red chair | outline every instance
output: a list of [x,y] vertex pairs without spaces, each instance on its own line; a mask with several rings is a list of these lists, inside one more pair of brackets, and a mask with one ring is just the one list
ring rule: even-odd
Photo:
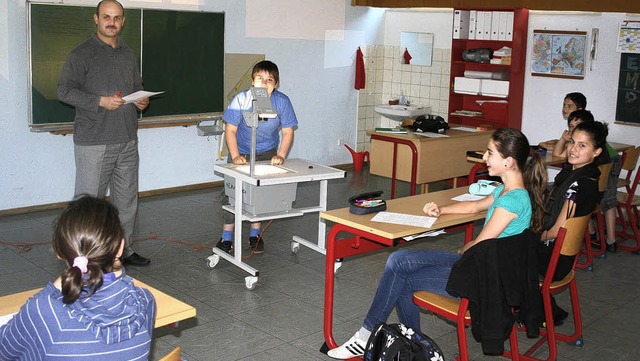
[[628,193],[630,192],[631,180],[631,176],[636,167],[637,162],[640,157],[640,146],[623,152],[621,160],[622,165],[621,170],[626,170],[626,176],[623,178],[619,178],[617,182],[617,188],[625,187]]
[[635,195],[640,181],[640,165],[636,171],[635,177],[627,192],[617,192],[617,198],[618,204],[617,208],[618,212],[618,216],[622,226],[622,230],[616,233],[617,237],[630,239],[635,241],[635,245],[633,246],[624,245],[619,243],[618,246],[619,249],[637,253],[640,251],[640,235],[638,222],[640,221],[640,215],[637,207],[640,205],[640,196]]
[[[523,354],[519,358],[526,361],[543,360],[532,356],[543,344],[548,344],[548,356],[546,360],[557,360],[557,341],[562,341],[574,344],[581,347],[583,343],[582,332],[582,324],[575,273],[573,269],[561,280],[553,282],[553,276],[555,272],[560,255],[573,256],[577,255],[581,248],[584,237],[588,235],[588,225],[591,215],[584,216],[567,219],[559,231],[555,241],[553,252],[544,279],[541,283],[541,291],[543,300],[546,328],[540,330],[541,338]],[[574,330],[572,334],[565,334],[557,333],[554,325],[551,295],[561,292],[569,288],[574,324]]]
[[[552,281],[560,255],[576,256],[580,250],[584,236],[587,232],[587,226],[591,215],[568,219],[558,233],[549,265],[544,278],[540,285],[544,309],[546,329],[540,329],[541,339],[523,354],[519,353],[517,334],[515,325],[510,334],[510,350],[504,352],[503,356],[515,360],[542,360],[532,356],[542,344],[548,343],[548,360],[557,360],[557,340],[575,343],[578,346],[582,346],[582,324],[578,298],[575,274],[573,270],[560,281]],[[459,351],[458,361],[469,361],[466,333],[466,327],[472,323],[468,309],[469,301],[464,298],[460,299],[444,296],[426,291],[418,291],[414,293],[413,300],[415,304],[449,320],[456,323]],[[574,333],[570,335],[556,333],[553,320],[553,312],[551,302],[551,295],[562,291],[568,288],[570,289],[574,322]]]
[[[606,258],[606,244],[605,221],[604,215],[602,212],[601,203],[599,203],[593,213],[596,217],[596,230],[598,233],[600,241],[600,250],[594,251],[592,246],[590,237],[587,231],[587,235],[585,238],[585,249],[581,250],[579,255],[583,255],[587,258],[584,263],[578,262],[575,267],[581,269],[586,269],[589,271],[593,271],[593,257]],[[598,189],[601,195],[605,192],[612,167],[612,163],[606,163],[608,164],[603,164],[598,167],[601,173],[598,182]]]

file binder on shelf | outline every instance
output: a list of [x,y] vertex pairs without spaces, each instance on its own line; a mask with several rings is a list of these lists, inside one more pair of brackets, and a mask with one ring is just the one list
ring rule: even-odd
[[469,21],[470,17],[469,10],[455,10],[454,13],[453,39],[468,39],[469,35]]
[[469,13],[469,26],[468,39],[473,40],[477,39],[476,38],[476,34],[477,14],[477,10],[470,10]]

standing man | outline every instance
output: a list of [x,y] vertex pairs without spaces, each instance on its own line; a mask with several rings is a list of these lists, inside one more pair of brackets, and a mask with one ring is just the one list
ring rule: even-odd
[[117,207],[124,232],[126,246],[122,260],[123,264],[138,266],[148,265],[150,260],[139,255],[131,250],[131,241],[138,208],[138,181],[139,161],[137,131],[137,110],[144,110],[149,104],[148,98],[130,104],[120,97],[143,89],[141,76],[134,53],[119,36],[125,22],[123,6],[117,0],[103,0],[97,6],[93,17],[97,30],[90,38],[76,47],[69,56],[64,65],[58,87],[58,99],[76,108],[74,123],[74,148],[76,168],[75,195],[86,194],[103,198],[110,188],[110,201]]

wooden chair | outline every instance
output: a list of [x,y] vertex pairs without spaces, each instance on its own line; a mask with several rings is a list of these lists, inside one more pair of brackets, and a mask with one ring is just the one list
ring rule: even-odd
[[174,348],[171,352],[160,359],[159,361],[182,361],[181,354],[181,347],[177,346],[179,347]]
[[619,219],[622,225],[622,230],[616,233],[617,237],[635,240],[635,246],[629,246],[618,243],[618,249],[639,253],[640,249],[640,235],[638,222],[640,221],[640,215],[637,207],[640,205],[640,197],[635,194],[638,188],[638,184],[640,181],[640,166],[636,169],[636,174],[633,181],[629,187],[627,192],[618,192],[617,195],[618,206],[617,207]]
[[[455,322],[456,326],[459,349],[459,355],[456,359],[460,361],[468,361],[469,357],[466,334],[466,326],[471,325],[471,318],[468,310],[469,300],[465,298],[458,299],[426,291],[414,291],[413,301],[417,305],[449,320]],[[515,324],[510,335],[510,351],[505,351],[504,356],[518,361],[517,334]]]
[[[531,356],[545,342],[549,345],[548,360],[556,360],[557,356],[556,340],[572,342],[579,346],[582,346],[582,324],[579,306],[575,274],[573,270],[560,281],[552,281],[560,254],[574,256],[580,251],[584,235],[588,233],[587,226],[591,215],[587,215],[568,219],[559,231],[555,242],[551,260],[544,279],[540,284],[545,316],[546,329],[541,330],[541,339],[523,354],[519,353],[517,334],[515,325],[510,334],[510,350],[505,352],[502,356],[515,360],[541,360]],[[415,304],[456,323],[459,351],[459,361],[469,361],[466,334],[466,327],[472,323],[468,309],[469,301],[464,298],[458,299],[424,291],[416,291],[413,300]],[[551,295],[559,292],[567,288],[570,288],[575,331],[570,335],[559,334],[555,332],[551,302]]]
[[617,182],[617,188],[625,187],[628,193],[630,190],[631,180],[631,176],[636,167],[637,162],[640,157],[640,146],[623,152],[621,162],[621,170],[625,170],[626,174],[624,178],[619,178]]
[[[604,214],[602,212],[601,202],[596,207],[593,213],[596,218],[596,230],[598,233],[600,241],[600,250],[594,251],[592,246],[590,237],[587,231],[587,235],[585,238],[585,249],[580,252],[580,255],[585,255],[586,259],[584,263],[578,262],[575,267],[581,269],[586,269],[589,271],[593,271],[593,257],[606,258],[606,243],[605,220]],[[598,167],[601,173],[598,182],[598,189],[601,195],[605,192],[612,167],[612,163],[606,163],[608,164],[603,164]]]
[[[519,355],[521,360],[529,361],[542,359],[531,356],[544,344],[548,344],[548,360],[557,360],[557,340],[575,344],[581,347],[583,343],[582,332],[582,323],[575,274],[573,269],[561,280],[553,281],[553,276],[555,272],[560,255],[571,256],[577,255],[581,248],[584,237],[589,234],[587,228],[591,215],[584,216],[567,219],[559,231],[556,238],[550,262],[541,285],[541,290],[543,301],[546,328],[540,330],[541,338],[523,354]],[[574,324],[574,332],[568,335],[556,332],[553,317],[553,312],[551,300],[551,295],[561,292],[569,288]]]

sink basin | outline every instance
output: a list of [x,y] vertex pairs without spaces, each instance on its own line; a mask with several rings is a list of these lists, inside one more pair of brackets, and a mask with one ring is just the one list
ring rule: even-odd
[[419,116],[429,114],[431,108],[427,107],[422,107],[403,105],[392,105],[384,104],[382,105],[378,105],[374,107],[374,111],[379,114],[387,118],[398,121],[401,121],[406,118],[415,118]]

